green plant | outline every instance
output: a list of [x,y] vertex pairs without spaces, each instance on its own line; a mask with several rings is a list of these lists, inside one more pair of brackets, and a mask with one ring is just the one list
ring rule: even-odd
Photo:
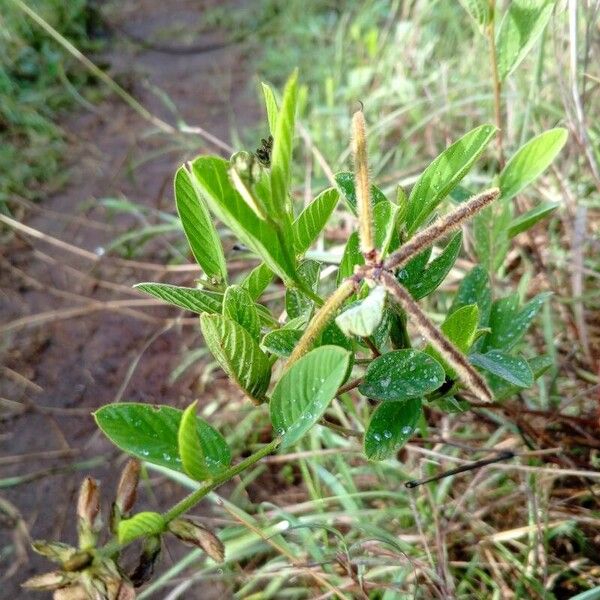
[[[61,155],[64,150],[64,133],[56,122],[57,114],[77,101],[84,101],[77,91],[90,83],[86,73],[77,68],[75,63],[26,17],[13,2],[4,2],[0,21],[0,132],[3,142],[0,148],[0,162],[4,165],[3,176],[0,180],[0,204],[15,196],[31,199],[38,199],[42,184],[63,182],[59,172]],[[88,33],[94,24],[94,13],[87,0],[76,0],[66,3],[59,0],[37,0],[29,3],[29,8],[45,19],[63,35],[82,48],[93,48]]]
[[[105,405],[94,414],[99,427],[114,444],[137,459],[184,474],[200,484],[197,489],[164,513],[144,512],[131,515],[139,470],[135,460],[125,468],[109,520],[111,539],[99,545],[99,491],[95,481],[85,480],[79,499],[79,548],[38,541],[34,548],[60,563],[62,570],[29,580],[28,587],[78,593],[92,597],[129,598],[151,573],[164,535],[171,534],[206,551],[214,560],[222,560],[224,548],[214,533],[183,516],[210,492],[277,450],[295,445],[316,424],[342,432],[345,428],[329,410],[336,397],[347,412],[356,413],[353,395],[357,391],[369,400],[370,413],[364,421],[363,449],[368,458],[379,461],[395,454],[417,430],[428,431],[424,411],[466,411],[470,402],[498,402],[530,386],[551,365],[547,357],[530,355],[521,342],[546,296],[540,294],[521,307],[517,294],[494,299],[486,269],[478,264],[464,277],[439,328],[418,303],[433,294],[453,267],[460,250],[462,234],[457,232],[432,261],[432,246],[496,203],[508,205],[512,197],[546,168],[566,139],[562,129],[545,133],[521,148],[495,178],[496,185],[445,210],[444,205],[498,132],[491,124],[477,127],[450,146],[424,170],[408,196],[399,186],[394,202],[370,182],[364,117],[361,110],[353,116],[354,175],[337,174],[337,187],[326,189],[298,214],[290,190],[298,86],[296,74],[289,79],[279,107],[272,89],[263,85],[272,143],[264,143],[258,155],[240,151],[228,161],[215,156],[202,156],[180,168],[174,178],[177,207],[191,251],[204,274],[194,289],[159,283],[142,283],[137,288],[169,303],[199,314],[204,341],[223,370],[252,402],[269,410],[272,438],[244,459],[232,465],[232,452],[224,437],[196,414],[195,402],[183,412],[167,406],[124,403]],[[358,232],[351,235],[333,281],[320,277],[321,264],[305,255],[326,225],[341,198],[358,218]],[[236,283],[231,282],[224,251],[213,222],[213,215],[223,222],[261,262]],[[276,276],[286,286],[284,320],[259,299]],[[125,574],[119,562],[123,548],[142,538],[141,560],[134,572]],[[537,220],[505,220],[502,232],[526,228]],[[415,333],[426,341],[421,348]]]

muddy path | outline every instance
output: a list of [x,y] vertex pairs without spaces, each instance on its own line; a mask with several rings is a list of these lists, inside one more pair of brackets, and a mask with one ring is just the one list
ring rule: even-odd
[[[202,151],[220,152],[200,136],[187,136],[184,141],[157,134],[151,125],[120,100],[110,96],[92,111],[76,108],[61,122],[70,142],[65,161],[70,180],[64,189],[26,212],[23,222],[31,231],[18,231],[0,252],[1,369],[0,386],[0,598],[44,597],[22,591],[18,583],[49,565],[28,552],[28,538],[73,540],[73,505],[80,479],[88,473],[100,479],[107,492],[114,490],[122,458],[96,431],[90,412],[103,404],[117,400],[153,402],[182,406],[199,396],[193,370],[172,384],[168,378],[185,352],[199,342],[195,321],[167,308],[151,305],[130,287],[144,279],[190,284],[199,272],[193,267],[166,269],[162,266],[171,253],[162,240],[153,241],[133,263],[103,252],[115,238],[140,221],[136,216],[112,213],[99,202],[104,198],[126,199],[147,208],[173,211],[171,180],[180,162]],[[247,47],[228,46],[208,52],[195,51],[178,55],[152,49],[131,39],[161,39],[171,31],[171,39],[218,45],[225,38],[218,32],[195,34],[207,2],[187,1],[127,0],[109,15],[132,34],[128,39],[113,32],[101,56],[96,57],[141,103],[167,122],[175,121],[163,98],[168,98],[188,123],[200,125],[222,140],[229,141],[232,129],[254,123],[260,116]],[[159,481],[154,498],[144,497],[147,509],[157,508],[166,497],[180,492]],[[66,249],[52,240],[69,244]],[[167,556],[161,568],[168,566]]]

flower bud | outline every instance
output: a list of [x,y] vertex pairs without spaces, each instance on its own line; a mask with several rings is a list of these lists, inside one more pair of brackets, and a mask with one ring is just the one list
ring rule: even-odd
[[81,486],[78,499],[77,510],[77,514],[81,522],[91,529],[96,531],[99,527],[100,505],[100,498],[99,483],[90,477],[86,477]]
[[182,518],[171,521],[168,526],[169,531],[186,544],[196,546],[202,548],[210,558],[217,562],[223,562],[224,558],[224,546],[220,539],[211,531],[207,528],[187,519]]
[[120,480],[118,485],[115,502],[122,515],[130,512],[136,500],[137,488],[139,480],[141,465],[140,461],[136,459],[132,459],[127,462],[122,472]]
[[54,571],[32,577],[25,581],[22,585],[23,588],[39,591],[50,591],[55,590],[68,584],[70,579],[68,575],[61,571]]
[[130,576],[131,581],[135,587],[139,587],[148,581],[152,576],[154,572],[154,566],[160,554],[161,548],[161,540],[160,536],[149,536],[145,538],[142,551],[138,564],[133,572]]

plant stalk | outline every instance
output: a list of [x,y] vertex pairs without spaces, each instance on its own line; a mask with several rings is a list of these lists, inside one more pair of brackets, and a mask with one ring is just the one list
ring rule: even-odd
[[498,132],[496,140],[498,155],[498,162],[501,170],[504,166],[505,162],[504,155],[504,138],[501,100],[502,86],[499,75],[497,60],[497,53],[495,37],[495,21],[494,0],[490,0],[490,9],[493,13],[487,28],[487,34],[490,57],[490,64],[492,75],[495,121]]

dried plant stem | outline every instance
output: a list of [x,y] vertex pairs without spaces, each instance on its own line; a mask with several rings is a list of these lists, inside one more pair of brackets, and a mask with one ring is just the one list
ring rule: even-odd
[[362,110],[355,113],[352,120],[353,132],[353,145],[355,176],[355,184],[359,222],[359,231],[361,250],[367,262],[373,262],[376,257],[373,229],[373,217],[368,168],[368,160],[366,130],[364,115]]
[[[495,19],[493,16],[487,28],[487,33],[490,57],[490,66],[492,74],[494,105],[494,114],[496,126],[498,129],[496,140],[498,152],[498,160],[500,168],[503,168],[505,163],[503,145],[503,125],[501,101],[502,84],[500,80],[497,63],[497,56],[495,36]],[[494,15],[495,2],[492,0],[490,2],[490,9]]]
[[426,338],[439,353],[455,370],[466,387],[474,396],[487,402],[493,402],[493,395],[482,376],[477,372],[464,356],[429,319],[412,297],[409,292],[400,285],[389,271],[382,271],[379,275],[381,281],[392,297],[411,318],[421,334]]
[[315,341],[343,303],[348,298],[355,292],[357,283],[354,279],[350,278],[342,282],[335,292],[328,298],[312,319],[288,360],[285,367],[288,368],[311,349]]
[[500,190],[496,188],[490,188],[473,197],[453,211],[416,235],[395,252],[390,255],[384,263],[384,268],[391,270],[400,268],[420,252],[464,223],[500,196]]

